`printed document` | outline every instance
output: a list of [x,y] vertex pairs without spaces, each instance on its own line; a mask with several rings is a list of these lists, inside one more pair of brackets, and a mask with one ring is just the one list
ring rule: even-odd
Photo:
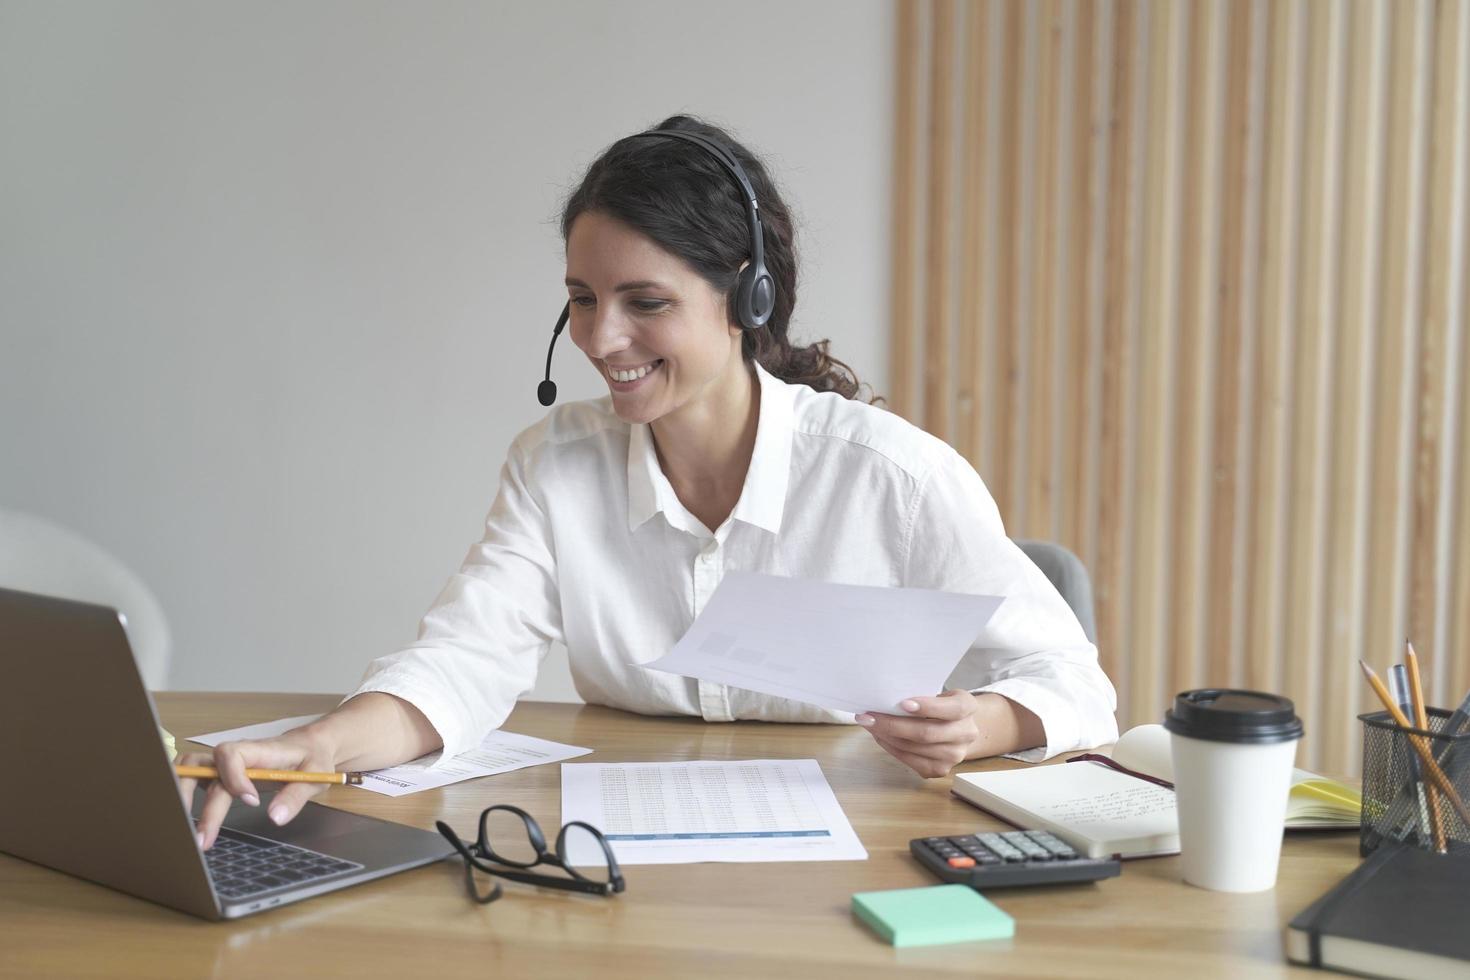
[[[868,858],[815,759],[562,765],[562,821],[584,820],[604,833],[620,864],[858,860]],[[596,865],[604,860],[596,843],[583,835],[569,835],[569,859],[573,865]]]
[[1002,602],[1002,597],[960,594],[933,590],[847,585],[734,571],[727,573],[692,626],[668,654],[642,666],[853,713],[872,711],[903,715],[898,702],[917,695],[936,694]]
[[[400,796],[465,780],[543,764],[558,762],[590,753],[590,749],[503,731],[493,731],[487,735],[477,747],[452,758],[437,769],[431,769],[440,759],[442,753],[434,753],[401,765],[364,773],[361,788],[389,796]],[[210,746],[229,740],[270,738],[317,719],[320,715],[300,716],[192,737],[190,741]]]

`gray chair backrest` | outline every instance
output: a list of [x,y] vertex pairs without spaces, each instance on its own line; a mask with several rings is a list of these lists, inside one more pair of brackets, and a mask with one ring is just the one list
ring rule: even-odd
[[1090,577],[1084,564],[1074,553],[1061,545],[1050,541],[1016,539],[1016,544],[1049,579],[1076,615],[1089,641],[1096,643],[1094,603]]
[[152,690],[166,689],[171,642],[168,625],[160,603],[137,574],[100,546],[76,532],[38,516],[0,507],[0,587],[109,606],[126,616],[126,633],[145,683]]

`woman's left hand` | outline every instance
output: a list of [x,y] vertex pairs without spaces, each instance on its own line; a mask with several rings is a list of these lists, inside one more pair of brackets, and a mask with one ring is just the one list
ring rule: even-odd
[[910,698],[899,704],[909,715],[901,716],[867,711],[856,716],[857,723],[865,727],[884,750],[926,778],[940,777],[948,774],[952,767],[969,758],[982,737],[978,718],[984,707],[976,696],[966,690],[950,690],[941,695]]

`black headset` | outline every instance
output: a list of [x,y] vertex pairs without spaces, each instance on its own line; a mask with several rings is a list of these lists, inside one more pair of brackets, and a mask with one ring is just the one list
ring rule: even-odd
[[[744,329],[759,329],[767,323],[774,309],[777,285],[764,264],[763,234],[759,218],[757,199],[746,174],[733,154],[717,141],[702,134],[676,130],[655,130],[630,135],[624,139],[667,137],[682,140],[703,149],[716,159],[738,184],[746,205],[751,239],[749,264],[740,272],[735,288],[735,304],[738,321]],[[556,384],[550,380],[550,370],[555,344],[569,318],[570,306],[568,301],[558,318],[548,350],[545,378],[538,386],[538,399],[543,406],[550,406],[556,398]]]

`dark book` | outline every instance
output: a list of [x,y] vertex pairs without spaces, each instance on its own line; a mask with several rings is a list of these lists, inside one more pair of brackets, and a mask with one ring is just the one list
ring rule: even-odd
[[1387,978],[1470,977],[1470,854],[1437,854],[1398,844],[1383,844],[1341,882],[1293,919],[1286,930],[1286,954],[1291,961],[1316,967]]

